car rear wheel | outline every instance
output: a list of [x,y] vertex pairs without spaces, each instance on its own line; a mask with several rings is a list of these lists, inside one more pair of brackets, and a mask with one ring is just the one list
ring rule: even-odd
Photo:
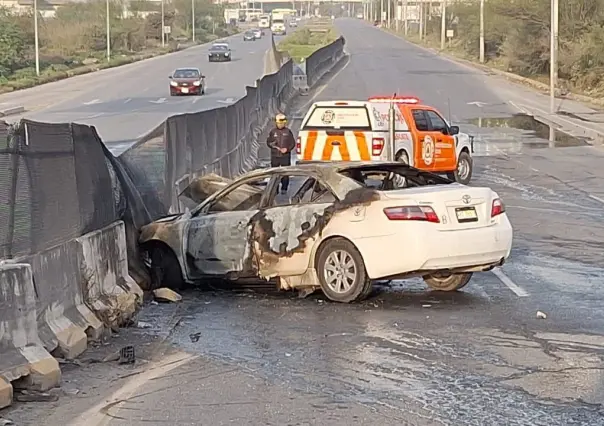
[[147,248],[143,249],[143,259],[145,264],[149,270],[151,281],[150,285],[152,290],[163,287],[167,287],[178,290],[186,286],[179,263],[173,251],[169,248],[158,245],[152,245]]
[[372,284],[366,273],[364,262],[361,255],[356,248],[350,241],[340,238],[335,238],[328,241],[320,247],[316,263],[316,268],[320,283],[323,292],[330,300],[343,303],[349,303],[355,301],[359,301],[367,297],[371,292]]
[[459,290],[468,284],[474,273],[443,274],[439,273],[423,276],[423,278],[426,283],[432,290],[448,292]]

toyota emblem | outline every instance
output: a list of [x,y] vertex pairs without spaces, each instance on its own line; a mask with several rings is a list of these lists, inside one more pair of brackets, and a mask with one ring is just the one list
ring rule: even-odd
[[471,196],[470,196],[466,194],[462,198],[463,203],[465,204],[469,204],[471,201]]

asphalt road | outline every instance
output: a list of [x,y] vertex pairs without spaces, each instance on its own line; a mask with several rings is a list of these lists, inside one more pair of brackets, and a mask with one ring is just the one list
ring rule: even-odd
[[[198,359],[139,385],[122,403],[105,406],[110,425],[167,423],[190,424],[404,425],[507,426],[604,425],[604,270],[602,266],[604,183],[604,150],[560,135],[554,145],[530,132],[509,126],[518,100],[537,105],[538,97],[525,90],[525,95],[497,79],[440,58],[359,21],[343,20],[337,22],[346,39],[351,61],[328,77],[315,99],[358,98],[395,92],[416,95],[447,113],[450,104],[452,121],[477,137],[474,184],[492,186],[504,200],[516,234],[512,257],[499,273],[478,273],[464,290],[453,294],[429,292],[419,279],[379,284],[367,302],[350,305],[329,303],[319,294],[300,300],[287,293],[229,291],[222,289],[188,291],[180,305],[148,306],[138,318],[152,327],[135,332],[149,339],[166,338],[173,348],[197,355]],[[57,424],[73,417],[76,411],[89,408],[90,403],[76,401],[36,418],[31,424]],[[495,127],[488,117],[506,118]],[[539,310],[546,318],[536,317]]]
[[[9,118],[13,120],[22,117],[45,122],[73,122],[94,125],[108,147],[120,150],[158,125],[170,115],[195,112],[227,105],[245,95],[245,87],[253,84],[263,73],[265,52],[270,46],[270,34],[255,42],[244,42],[240,33],[228,39],[234,54],[232,62],[218,63],[209,63],[207,57],[208,45],[203,45],[128,65],[68,79],[21,91],[0,96],[0,104],[24,105],[27,111],[23,116]],[[197,97],[169,97],[169,76],[176,67],[198,67],[206,77],[207,86],[206,95]]]

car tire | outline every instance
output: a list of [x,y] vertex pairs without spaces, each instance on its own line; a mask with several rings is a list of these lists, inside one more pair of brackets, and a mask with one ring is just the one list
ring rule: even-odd
[[[343,303],[350,303],[356,301],[360,301],[369,295],[372,289],[372,284],[367,275],[363,259],[360,253],[354,245],[348,240],[341,238],[335,238],[329,240],[320,247],[317,255],[315,267],[318,275],[321,288],[326,297],[332,301]],[[348,277],[342,276],[338,278],[333,276],[337,272],[328,273],[336,268],[341,268],[348,264],[347,270],[349,274]],[[346,268],[338,271],[340,273],[344,273]]]
[[177,290],[183,289],[186,285],[178,260],[172,250],[166,247],[159,245],[153,245],[148,248],[144,249],[146,261],[144,262],[149,269],[149,274],[151,279],[150,288],[152,290],[162,287],[168,287]]
[[457,291],[467,285],[474,274],[470,272],[468,273],[463,273],[451,274],[443,276],[439,276],[438,274],[426,275],[422,277],[426,284],[433,290],[447,292]]
[[473,161],[469,153],[462,151],[458,159],[457,169],[454,172],[446,174],[449,179],[465,185],[469,184],[472,176],[473,168]]

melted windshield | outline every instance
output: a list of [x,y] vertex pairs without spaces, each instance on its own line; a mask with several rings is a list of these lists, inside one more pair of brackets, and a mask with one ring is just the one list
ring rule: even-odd
[[357,168],[343,169],[340,173],[366,188],[374,189],[384,191],[432,185],[450,184],[451,181],[438,175],[431,173],[404,166],[371,166]]

